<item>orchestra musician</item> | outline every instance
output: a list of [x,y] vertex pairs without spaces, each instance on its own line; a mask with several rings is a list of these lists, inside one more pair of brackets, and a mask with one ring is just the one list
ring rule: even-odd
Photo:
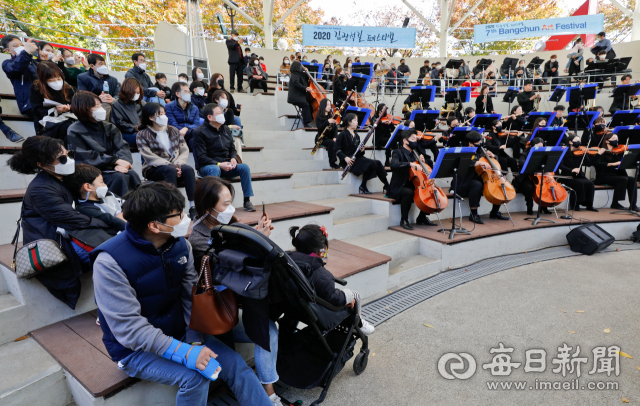
[[553,108],[555,114],[554,118],[552,121],[549,126],[552,127],[563,127],[565,122],[565,120],[563,117],[565,111],[565,107],[562,105],[558,105]]
[[[608,111],[613,114],[617,111],[621,110],[625,110],[629,109],[629,99],[625,94],[618,96],[614,97],[611,105]],[[631,82],[632,76],[629,74],[625,74],[621,79],[621,85],[629,85]]]
[[476,115],[476,110],[472,107],[470,106],[465,109],[464,114],[464,120],[461,126],[465,127],[470,126],[473,120]]
[[523,113],[522,107],[518,105],[511,107],[510,115],[503,126],[508,130],[513,131],[513,130],[518,131],[522,130],[526,122],[526,119]]
[[[384,148],[391,136],[396,126],[391,122],[385,123],[381,120],[378,124],[375,129],[375,146],[378,148]],[[389,166],[391,155],[391,150],[397,148],[399,141],[397,136],[393,141],[391,145],[385,151],[385,167]],[[384,103],[380,103],[371,121],[375,122],[381,113],[381,112],[386,105]]]
[[[471,167],[464,176],[457,177],[457,184],[454,178],[452,182],[452,188],[458,195],[469,198],[470,214],[469,221],[479,224],[485,224],[478,214],[477,210],[480,204],[480,200],[483,195],[484,185],[482,179],[475,170],[475,166],[482,166],[486,169],[491,169],[490,165],[479,160],[482,156],[480,148],[483,144],[483,138],[481,134],[475,131],[467,133],[466,139],[468,146],[478,148]],[[509,220],[509,217],[504,216],[499,210],[501,206],[493,204],[490,214],[490,219]],[[494,154],[487,150],[487,154],[490,158],[494,158]]]
[[[409,170],[412,168],[417,171],[422,172],[421,166],[415,162],[415,158],[411,151],[415,150],[418,154],[422,162],[433,168],[433,163],[428,155],[421,151],[417,141],[416,132],[415,128],[410,130],[406,130],[401,133],[402,146],[393,151],[390,167],[391,167],[392,177],[386,195],[400,202],[401,210],[401,215],[400,226],[405,229],[409,230],[413,230],[413,228],[408,220],[409,212],[414,201],[415,185],[409,179]],[[416,220],[416,225],[422,225],[435,226],[436,224],[429,220],[428,215],[421,211]]]
[[[419,146],[422,151],[430,150],[433,156],[434,161],[438,158],[439,149],[436,143],[441,140],[442,134],[443,133],[437,132],[434,133],[434,138],[431,140],[420,139],[417,141]],[[404,125],[405,126],[411,129],[415,129],[415,122],[411,120],[405,120]]]
[[[533,194],[535,190],[535,186],[529,175],[525,174],[517,174],[513,179],[512,184],[516,190],[524,195],[527,211],[527,215],[533,215]],[[526,149],[519,157],[519,166],[523,167],[526,160],[532,147],[543,147],[544,145],[543,139],[539,137],[535,137],[530,143],[530,148]],[[550,211],[546,208],[542,206],[541,213],[550,214]]]
[[[359,135],[355,132],[358,126],[358,119],[356,115],[352,113],[348,113],[344,119],[345,129],[338,134],[336,141],[336,151],[337,155],[340,159],[340,164],[342,168],[346,168],[347,164],[351,166],[351,173],[357,176],[362,175],[362,182],[359,189],[360,194],[371,194],[366,185],[368,180],[377,176],[383,184],[385,192],[390,188],[386,177],[387,173],[384,167],[380,161],[368,158],[364,156],[365,146],[358,152],[357,149],[361,142]],[[351,158],[357,151],[356,160]]]
[[311,123],[313,122],[313,118],[310,106],[307,100],[307,92],[313,90],[308,85],[308,77],[304,74],[303,65],[298,61],[294,61],[291,65],[291,75],[288,90],[287,103],[295,105],[301,109],[303,123],[306,128],[311,127]]
[[[598,209],[593,207],[594,196],[595,192],[594,184],[591,180],[587,179],[582,170],[582,165],[591,167],[598,158],[592,159],[589,155],[583,156],[583,154],[576,155],[574,152],[580,148],[581,144],[580,138],[576,135],[571,140],[570,149],[564,156],[559,166],[560,171],[560,175],[570,177],[557,179],[560,183],[574,190],[569,194],[570,198],[570,206],[576,211],[581,211],[580,205],[585,206],[587,210],[591,211],[598,212]],[[597,152],[600,156],[605,150],[601,149]]]
[[532,82],[528,80],[524,84],[524,90],[518,94],[517,99],[518,103],[522,108],[523,112],[526,114],[534,110],[535,100],[540,100],[541,96],[533,91],[533,86]]
[[476,99],[475,103],[476,107],[476,114],[496,114],[496,110],[495,112],[492,101],[492,97],[493,96],[489,95],[490,89],[488,84],[483,84],[481,88],[480,94]]
[[338,106],[342,106],[343,102],[347,99],[347,94],[345,90],[346,86],[346,80],[344,72],[341,67],[337,67],[333,79],[333,86],[332,84],[333,92],[333,99],[334,105]]
[[635,177],[629,176],[625,169],[618,169],[624,153],[614,153],[611,151],[619,145],[617,134],[609,133],[604,136],[605,147],[607,151],[595,162],[596,174],[595,184],[605,184],[613,186],[614,190],[611,207],[613,209],[628,210],[618,202],[625,199],[625,190],[627,192],[630,204],[630,210],[638,212],[637,201],[637,185],[635,181]]
[[318,128],[318,132],[315,138],[314,142],[317,143],[320,136],[324,132],[327,127],[329,127],[324,134],[321,145],[325,146],[328,154],[329,164],[332,169],[340,169],[336,162],[336,156],[335,143],[337,136],[337,130],[338,126],[336,120],[332,117],[334,116],[332,106],[329,99],[325,98],[320,101],[318,112],[316,116],[316,124]]
[[[519,157],[521,149],[520,144],[520,137],[516,136],[508,136],[500,137],[499,134],[502,130],[502,123],[496,119],[491,124],[491,130],[485,139],[486,149],[495,155],[503,170],[506,170],[507,167],[511,169],[512,174],[515,174],[519,172],[518,161],[515,157]],[[512,148],[514,157],[508,155],[505,150],[508,147]]]

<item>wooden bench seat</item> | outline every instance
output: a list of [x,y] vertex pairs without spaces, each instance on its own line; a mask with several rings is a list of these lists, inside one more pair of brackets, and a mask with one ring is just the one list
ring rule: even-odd
[[5,114],[0,114],[0,118],[5,121],[20,121],[32,122],[34,121],[30,118],[22,115],[21,114],[17,115]]
[[[17,151],[22,149],[22,146],[0,146],[0,154],[12,154],[16,152]],[[259,147],[250,147],[244,146],[242,149],[243,152],[256,152],[260,151],[264,149],[265,148],[261,146]],[[130,151],[133,153],[138,152],[138,151],[136,146],[130,146]]]
[[[375,192],[377,193],[365,194],[350,194],[350,196],[355,197],[376,200],[381,201],[385,201],[393,204],[395,205],[400,203],[395,200],[384,196],[383,192]],[[446,196],[451,199],[453,198],[453,194],[443,190],[444,191]]]
[[326,269],[330,271],[335,277],[341,278],[345,278],[386,263],[391,262],[391,257],[354,245],[338,240],[333,239],[329,241],[329,248]]

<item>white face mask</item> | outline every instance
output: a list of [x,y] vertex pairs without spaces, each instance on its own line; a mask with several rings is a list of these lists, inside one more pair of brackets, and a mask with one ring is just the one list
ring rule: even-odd
[[21,53],[24,49],[24,47],[23,46],[19,46],[14,49],[14,51],[16,54],[17,55]]
[[202,80],[204,78],[204,74],[202,73],[197,73],[197,75],[196,75],[199,80]]
[[52,53],[47,51],[42,51],[42,54],[47,55],[49,60],[53,59],[55,56],[56,55]]
[[102,199],[106,197],[108,192],[108,186],[100,186],[96,188],[96,196],[100,199]]
[[224,114],[220,114],[215,116],[215,121],[219,123],[219,124],[223,124],[225,123],[225,119]]
[[182,99],[185,103],[190,103],[191,101],[191,94],[189,93],[185,93],[187,94],[182,93],[181,95]]
[[204,89],[200,88],[197,88],[196,90],[196,94],[199,96],[203,96],[204,94]]
[[227,108],[228,104],[228,100],[226,99],[219,99],[219,101],[218,103],[222,109],[223,109]]
[[65,59],[65,63],[67,63],[69,65],[75,65],[75,59],[72,57],[70,57]]
[[[187,234],[191,221],[188,215],[184,214],[182,219],[178,225],[172,226],[167,225],[159,222],[157,223],[164,225],[168,227],[172,227],[174,229],[170,233],[173,237],[178,238],[183,237]],[[163,233],[168,233],[165,231],[159,231]]]
[[133,99],[131,100],[136,101],[139,99],[140,95],[141,94],[134,94]]
[[52,82],[48,82],[47,85],[54,90],[59,91],[63,88],[64,82],[63,80],[59,80]]
[[550,60],[552,63],[556,61],[556,59],[550,59]]
[[105,109],[103,107],[99,107],[99,108],[93,111],[92,110],[92,115],[95,120],[100,121],[104,121],[106,118],[107,113]]
[[218,213],[218,216],[215,218],[222,224],[229,224],[230,221],[232,217],[235,212],[235,208],[231,205],[229,205],[223,212],[219,212],[214,209],[212,209]]
[[286,64],[290,63],[290,62],[288,59],[283,62]]
[[168,118],[166,115],[162,115],[155,118],[155,123],[163,127],[167,125],[168,123]]
[[187,83],[187,80],[183,78],[181,78],[180,77],[179,82],[183,83]]
[[54,166],[54,173],[61,175],[70,175],[74,173],[75,171],[75,160],[69,157],[68,156],[65,164],[59,163],[55,165]]
[[145,63],[141,63],[137,66],[142,70],[145,71],[147,67],[147,64]]
[[99,66],[101,67],[96,68],[96,72],[102,75],[104,75],[108,74],[108,69],[106,65]]
[[257,59],[255,62],[254,60],[254,65],[257,66],[259,65],[259,61]]

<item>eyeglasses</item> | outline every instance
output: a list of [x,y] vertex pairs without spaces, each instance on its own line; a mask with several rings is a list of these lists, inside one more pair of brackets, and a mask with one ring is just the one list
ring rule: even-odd
[[177,217],[179,216],[181,221],[183,218],[185,213],[184,212],[180,212],[175,214],[169,215],[165,217],[165,221],[170,218]]

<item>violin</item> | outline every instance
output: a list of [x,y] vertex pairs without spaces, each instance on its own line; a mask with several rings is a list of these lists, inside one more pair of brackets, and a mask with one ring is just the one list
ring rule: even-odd
[[424,133],[420,131],[417,131],[417,135],[418,140],[432,141],[435,137],[435,134],[431,133]]
[[429,214],[442,212],[448,205],[448,199],[442,189],[435,185],[435,179],[429,179],[431,168],[420,160],[415,151],[411,151],[412,152],[423,171],[418,171],[411,167],[409,173],[409,180],[415,185],[414,200],[417,207],[423,212]]
[[482,166],[475,166],[476,171],[482,178],[484,185],[483,190],[483,194],[487,201],[491,203],[500,205],[504,203],[507,203],[516,197],[516,192],[513,186],[508,181],[503,174],[499,162],[495,159],[488,157],[486,150],[482,147],[480,147],[483,157],[479,158],[479,162],[489,163],[490,169],[486,169]]
[[540,195],[540,190],[541,174],[530,175],[530,177],[535,186],[533,195],[532,196],[533,200],[539,205],[543,207],[550,207],[557,206],[567,199],[567,193],[562,185],[556,182],[553,171],[544,174],[544,180],[542,184],[542,192]]
[[501,137],[505,137],[509,136],[514,137],[518,136],[523,132],[512,130],[514,131],[502,131],[498,133],[498,136]]
[[584,146],[581,146],[572,152],[576,156],[580,156],[585,154],[593,156],[598,155],[599,151],[599,148],[594,147],[588,148]]
[[618,154],[625,153],[628,149],[628,144],[626,145],[620,145],[610,150],[610,153],[614,154]]
[[390,114],[386,114],[385,116],[381,118],[381,122],[384,124],[391,124],[396,125],[400,124],[403,120],[402,117],[398,116],[393,116]]

